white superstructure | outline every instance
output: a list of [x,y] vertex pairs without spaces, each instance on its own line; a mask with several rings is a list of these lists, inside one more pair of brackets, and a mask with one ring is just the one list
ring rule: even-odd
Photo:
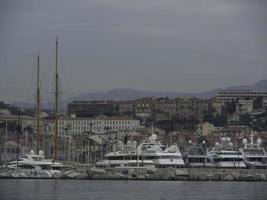
[[205,141],[202,142],[202,144],[192,144],[191,139],[189,142],[189,145],[186,151],[186,152],[183,153],[183,157],[185,162],[186,167],[190,167],[194,168],[201,167],[214,167],[214,164],[212,163],[210,158],[208,157],[206,152],[203,147],[204,146],[206,145]]
[[181,152],[176,144],[171,146],[167,148],[159,141],[157,141],[157,136],[154,134],[152,134],[147,141],[142,142],[136,149],[136,142],[128,141],[126,147],[122,146],[121,151],[108,153],[105,157],[105,159],[97,163],[96,162],[96,166],[101,167],[130,167],[134,166],[138,167],[157,168],[161,168],[174,167],[172,168],[184,167],[184,162],[182,158]]
[[228,136],[227,138],[223,137],[222,136],[220,143],[216,142],[215,145],[216,146],[212,148],[212,150],[207,153],[207,155],[211,160],[215,166],[215,167],[222,168],[244,168],[246,167],[242,153],[239,151],[233,150],[233,143],[232,145],[231,140]]
[[38,177],[54,177],[59,176],[62,172],[63,168],[70,167],[70,166],[63,165],[62,163],[51,160],[45,159],[45,157],[42,151],[39,151],[39,155],[35,154],[33,150],[31,150],[30,154],[21,156],[18,160],[12,161],[7,164],[8,169],[13,169],[20,173],[23,173],[27,175],[32,175]]
[[264,148],[261,147],[262,140],[259,137],[254,143],[254,136],[253,131],[250,136],[250,144],[245,137],[243,140],[244,147],[240,149],[241,152],[244,157],[247,167],[252,168],[267,168],[267,154]]

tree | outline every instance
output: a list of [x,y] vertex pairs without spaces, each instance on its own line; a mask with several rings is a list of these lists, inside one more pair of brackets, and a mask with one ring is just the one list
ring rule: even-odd
[[240,116],[240,124],[243,125],[249,125],[250,123],[250,115],[247,113]]
[[258,97],[254,100],[253,105],[253,109],[258,110],[256,109],[261,109],[262,107],[263,102],[263,98],[262,97]]
[[223,127],[227,125],[227,115],[219,115],[219,114],[215,116],[214,123],[213,125],[219,127]]
[[2,109],[6,109],[7,107],[7,106],[4,102],[0,101],[0,108]]
[[222,114],[226,115],[230,114],[231,115],[235,113],[236,113],[236,105],[238,101],[238,98],[237,100],[233,100],[230,102],[225,102],[227,103],[223,106],[222,110]]

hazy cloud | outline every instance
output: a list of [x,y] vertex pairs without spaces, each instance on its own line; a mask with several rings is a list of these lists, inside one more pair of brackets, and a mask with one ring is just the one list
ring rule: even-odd
[[89,91],[105,90],[115,88],[128,88],[188,92],[205,91],[219,87],[224,87],[234,84],[252,84],[267,77],[267,11],[267,1],[263,0],[153,0],[137,0],[133,1],[117,0],[45,0],[0,0],[0,87],[1,99],[34,99],[34,81],[36,57],[40,51],[42,72],[43,96],[48,99],[52,87],[55,58],[55,36],[59,34],[60,44],[60,70],[62,89],[71,95]]

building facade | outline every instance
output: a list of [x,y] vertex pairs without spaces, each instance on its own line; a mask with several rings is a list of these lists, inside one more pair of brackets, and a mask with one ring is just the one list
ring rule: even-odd
[[248,99],[257,100],[255,99],[260,98],[267,99],[267,91],[260,91],[242,90],[221,90],[216,96],[216,98],[222,102],[227,102],[238,99]]
[[144,97],[146,98],[142,98],[135,100],[135,115],[138,117],[142,118],[146,118],[153,117],[154,115],[154,106],[155,98],[151,97]]
[[211,101],[207,99],[191,98],[177,98],[175,99],[176,105],[176,115],[183,119],[189,119],[193,117],[201,121],[206,112],[208,111]]
[[165,120],[172,118],[173,116],[177,116],[182,119],[189,119],[193,117],[201,121],[208,109],[211,104],[211,100],[207,99],[191,98],[178,98],[174,99],[164,98],[145,97],[130,101],[74,101],[68,105],[68,115],[79,118],[90,118],[99,116],[103,115],[110,116],[121,116],[136,117],[141,119],[145,121],[149,119],[156,121]]
[[59,119],[59,134],[62,135],[81,135],[90,132],[101,134],[111,131],[122,131],[129,132],[134,131],[138,128],[140,128],[140,121],[136,119],[128,117],[97,117],[95,118],[65,118]]
[[69,102],[67,109],[68,109],[68,113],[69,115],[73,115],[77,117],[95,117],[101,115],[113,116],[118,114],[118,107],[115,101],[74,101],[70,103]]

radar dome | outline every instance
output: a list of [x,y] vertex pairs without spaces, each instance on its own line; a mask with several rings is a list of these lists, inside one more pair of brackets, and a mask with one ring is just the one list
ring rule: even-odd
[[133,147],[136,148],[137,146],[137,141],[133,141]]
[[39,152],[39,155],[43,156],[44,154],[44,153],[41,149]]
[[127,146],[131,146],[131,141],[127,141]]
[[242,141],[242,142],[245,146],[247,143],[247,139],[245,137]]
[[259,145],[263,142],[262,141],[259,137],[257,140],[257,144]]
[[216,147],[219,147],[220,145],[217,141],[215,144]]
[[34,155],[34,150],[31,150],[30,153],[30,155]]
[[229,146],[232,147],[233,147],[233,143],[231,142],[229,142]]
[[157,135],[156,134],[152,134],[149,138],[150,141],[155,141],[157,139]]
[[222,142],[225,142],[226,140],[225,136],[224,138],[223,136],[221,139]]
[[231,142],[231,138],[229,137],[227,137],[226,140],[227,142]]

